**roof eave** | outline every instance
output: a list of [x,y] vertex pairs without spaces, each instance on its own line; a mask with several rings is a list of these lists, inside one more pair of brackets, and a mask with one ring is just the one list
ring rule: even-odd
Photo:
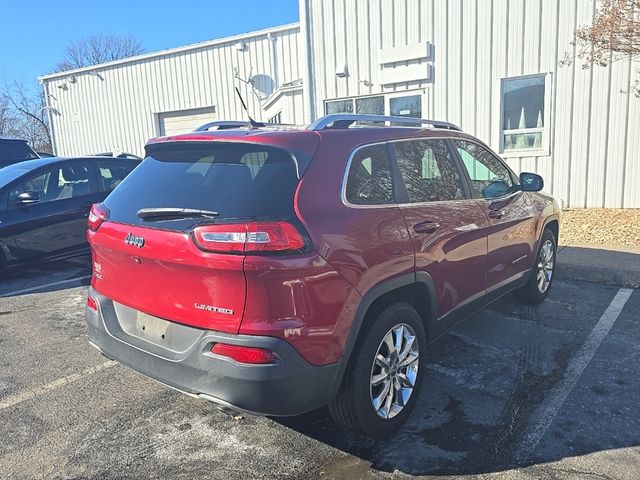
[[152,52],[94,65],[50,74],[42,75],[37,77],[40,83],[60,78],[125,64],[188,51],[215,46],[222,44],[284,31],[299,28],[299,22],[279,26],[211,40],[187,45],[179,47]]

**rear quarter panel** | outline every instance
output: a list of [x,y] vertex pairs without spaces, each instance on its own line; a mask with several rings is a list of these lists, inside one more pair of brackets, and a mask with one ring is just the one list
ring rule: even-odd
[[338,334],[334,338],[337,347],[329,347],[336,354],[331,357],[338,360],[337,354],[342,351],[362,295],[381,282],[413,272],[415,261],[413,249],[404,220],[397,206],[379,208],[355,208],[346,206],[341,200],[341,187],[348,159],[353,149],[360,145],[380,142],[380,132],[364,132],[356,137],[353,131],[335,131],[324,134],[328,137],[321,143],[311,164],[300,183],[296,196],[296,212],[304,225],[313,243],[313,249],[344,282],[343,287],[348,294],[342,294],[330,322],[335,322],[332,330]]

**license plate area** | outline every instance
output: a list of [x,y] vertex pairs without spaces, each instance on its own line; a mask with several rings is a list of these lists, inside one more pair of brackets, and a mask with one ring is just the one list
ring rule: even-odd
[[168,344],[168,331],[170,326],[170,322],[152,316],[141,312],[137,312],[136,319],[135,328],[137,336],[148,340],[157,344]]
[[114,312],[117,322],[124,335],[122,339],[136,345],[153,344],[162,348],[157,351],[178,353],[185,352],[194,347],[206,333],[206,330],[199,329],[153,316],[113,301]]

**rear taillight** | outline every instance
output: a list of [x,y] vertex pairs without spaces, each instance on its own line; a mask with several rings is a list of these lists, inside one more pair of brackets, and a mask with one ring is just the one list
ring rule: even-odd
[[97,231],[101,224],[109,218],[109,211],[106,207],[101,204],[93,204],[90,210],[87,222],[88,229],[92,231]]
[[305,244],[304,239],[295,226],[290,223],[278,221],[280,222],[255,222],[243,224],[218,224],[201,226],[194,229],[194,237],[197,244],[201,249],[211,252],[226,253],[246,253],[287,252],[298,251],[304,248]]
[[270,364],[276,362],[276,357],[272,351],[265,349],[253,347],[248,347],[219,343],[217,343],[212,347],[211,352],[218,355],[227,357],[241,363],[254,364]]
[[88,295],[86,304],[89,309],[97,312],[98,307],[97,306],[97,302],[93,297],[89,296]]

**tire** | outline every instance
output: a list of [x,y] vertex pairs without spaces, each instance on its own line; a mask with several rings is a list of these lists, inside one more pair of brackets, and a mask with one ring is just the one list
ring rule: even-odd
[[[386,438],[396,431],[405,421],[414,407],[420,388],[424,373],[423,363],[426,353],[426,340],[422,320],[416,310],[409,303],[395,303],[374,314],[374,318],[366,324],[349,362],[340,388],[336,396],[329,405],[331,416],[340,427],[357,432],[376,439]],[[404,367],[395,349],[395,341],[402,337],[400,352],[409,362]],[[394,348],[393,352],[385,340],[390,340]],[[373,407],[375,397],[379,408]],[[380,383],[372,385],[372,379]],[[391,393],[384,396],[385,389]],[[384,362],[377,358],[379,353]],[[383,368],[383,363],[389,366]]]
[[[519,302],[529,305],[535,305],[541,303],[547,296],[551,288],[555,275],[557,241],[551,229],[545,228],[540,240],[540,245],[527,282],[524,286],[514,291],[514,295]],[[541,280],[540,276],[545,277]]]

